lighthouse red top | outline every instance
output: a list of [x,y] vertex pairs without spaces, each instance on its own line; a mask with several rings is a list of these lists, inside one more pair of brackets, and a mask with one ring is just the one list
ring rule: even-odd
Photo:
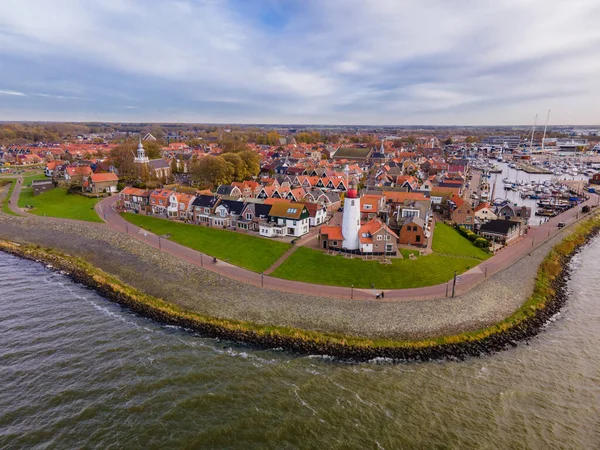
[[351,180],[349,184],[349,188],[346,195],[347,198],[359,198],[358,191],[355,180]]

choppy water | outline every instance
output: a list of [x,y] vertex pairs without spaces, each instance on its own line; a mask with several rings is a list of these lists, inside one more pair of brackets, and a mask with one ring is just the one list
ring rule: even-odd
[[204,338],[141,318],[38,264],[0,254],[0,448],[374,448],[540,448],[600,449],[600,289],[598,285],[600,248],[599,238],[575,258],[570,300],[561,315],[544,333],[526,345],[485,358],[475,358],[462,362],[391,364],[379,361],[363,364],[347,364],[325,358],[298,357],[279,351],[262,351]]

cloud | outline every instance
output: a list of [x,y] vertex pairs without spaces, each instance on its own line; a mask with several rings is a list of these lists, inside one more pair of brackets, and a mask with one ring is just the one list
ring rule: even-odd
[[27,95],[21,92],[10,90],[0,90],[0,95],[20,96],[25,96]]
[[[39,92],[17,110],[29,120],[39,115],[58,114],[66,120],[82,120],[83,116],[116,121],[127,108],[115,103],[115,97],[139,106],[122,117],[162,121],[185,120],[196,121],[407,124],[414,123],[525,123],[537,112],[552,108],[555,122],[600,122],[596,106],[600,100],[600,86],[596,81],[600,68],[600,5],[594,0],[563,1],[555,0],[507,0],[495,3],[460,0],[409,2],[354,0],[303,0],[248,2],[237,0],[211,1],[109,0],[98,2],[28,0],[4,0],[0,5],[0,61],[10,63],[11,70],[0,73],[0,84],[7,88],[0,95],[17,97],[6,92]],[[66,106],[64,99],[94,99],[93,104]]]

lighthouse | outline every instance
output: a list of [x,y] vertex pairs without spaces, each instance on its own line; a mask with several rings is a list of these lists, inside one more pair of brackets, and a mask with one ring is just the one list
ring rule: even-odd
[[358,250],[360,246],[359,236],[360,224],[360,199],[354,179],[350,184],[349,188],[345,197],[342,226],[342,234],[344,238],[343,243],[343,248],[349,250]]

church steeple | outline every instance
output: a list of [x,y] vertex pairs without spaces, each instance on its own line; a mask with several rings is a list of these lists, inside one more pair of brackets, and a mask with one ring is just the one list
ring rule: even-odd
[[139,141],[139,142],[137,150],[137,154],[135,158],[134,159],[134,163],[145,164],[147,164],[149,161],[148,157],[145,155],[145,151],[142,143],[141,136],[140,134]]

